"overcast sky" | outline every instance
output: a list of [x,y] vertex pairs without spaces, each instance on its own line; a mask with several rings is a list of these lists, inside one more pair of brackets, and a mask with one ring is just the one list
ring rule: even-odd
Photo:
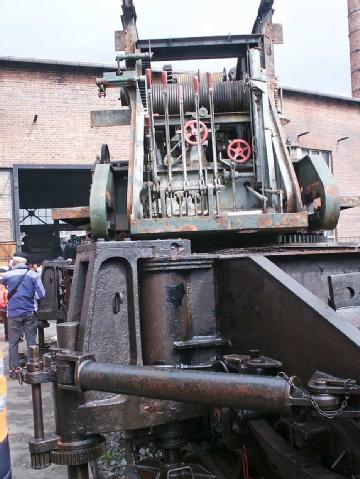
[[[9,56],[103,63],[114,63],[114,31],[121,29],[121,0],[0,0],[0,56]],[[275,0],[275,21],[283,24],[285,44],[276,47],[276,61],[277,71],[282,85],[350,96],[350,74],[346,0]],[[140,38],[162,38],[167,37],[250,33],[260,0],[134,0],[138,16],[138,29]]]

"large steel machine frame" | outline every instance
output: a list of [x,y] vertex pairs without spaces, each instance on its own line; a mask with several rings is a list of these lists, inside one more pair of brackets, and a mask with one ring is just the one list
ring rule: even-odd
[[[112,162],[106,146],[96,164],[90,198],[90,222],[95,241],[78,249],[66,322],[58,324],[58,346],[42,357],[34,346],[23,378],[32,386],[35,434],[30,447],[33,468],[43,468],[52,463],[68,465],[68,477],[88,479],[88,463],[104,454],[106,433],[126,430],[128,464],[122,475],[128,478],[226,479],[275,478],[339,479],[360,477],[359,427],[360,261],[358,246],[321,243],[320,230],[336,227],[342,202],[334,180],[327,168],[308,156],[294,165],[289,157],[277,109],[272,56],[277,27],[271,23],[272,1],[262,0],[253,35],[141,41],[137,38],[136,13],[132,0],[123,0],[123,31],[117,33],[119,70],[96,81],[102,96],[109,87],[121,87],[121,99],[128,109],[94,115],[94,123],[130,123],[132,139],[128,157]],[[221,78],[211,75],[177,76],[168,65],[157,82],[151,61],[237,57],[235,70]],[[42,415],[41,386],[45,382],[53,382],[56,432],[45,435]],[[287,237],[287,244],[279,244],[279,234]],[[140,447],[149,452],[140,456]]]

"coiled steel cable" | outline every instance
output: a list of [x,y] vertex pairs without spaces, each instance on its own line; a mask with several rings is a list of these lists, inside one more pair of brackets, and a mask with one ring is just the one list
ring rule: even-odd
[[[224,82],[218,82],[214,83],[214,104],[216,113],[246,111],[249,109],[249,98],[248,87],[244,88],[244,81],[226,81]],[[195,107],[194,100],[194,90],[192,76],[187,78],[182,78],[181,83],[183,87],[184,107],[184,111],[194,111]],[[179,113],[179,84],[168,84],[169,114],[175,114]],[[164,114],[163,93],[163,86],[160,84],[153,84],[152,92],[153,98],[154,112],[162,115]],[[209,109],[208,87],[206,82],[200,82],[199,86],[200,102],[200,106]]]

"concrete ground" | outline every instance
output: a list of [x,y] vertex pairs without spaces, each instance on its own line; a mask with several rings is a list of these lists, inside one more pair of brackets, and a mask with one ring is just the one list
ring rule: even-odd
[[[8,379],[8,399],[7,406],[10,449],[13,479],[67,479],[67,471],[65,466],[60,466],[52,465],[48,468],[39,470],[32,469],[30,465],[30,456],[28,446],[28,440],[33,434],[32,404],[31,399],[31,387],[25,384],[21,385],[15,380]],[[43,407],[45,432],[49,432],[54,431],[54,420],[52,408],[51,389],[51,385],[47,384],[42,387],[43,395]],[[4,332],[3,325],[0,324],[0,350],[7,354],[8,346],[4,339]],[[55,325],[45,330],[45,337],[55,336]],[[21,342],[20,349],[25,350],[25,344]]]

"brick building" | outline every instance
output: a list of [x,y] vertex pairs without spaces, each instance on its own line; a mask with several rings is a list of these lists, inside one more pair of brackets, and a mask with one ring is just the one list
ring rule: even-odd
[[[360,99],[331,95],[288,88],[283,88],[283,115],[291,121],[284,127],[288,142],[292,149],[298,149],[297,154],[305,153],[320,154],[326,159],[337,181],[341,194],[360,195]],[[353,240],[360,241],[360,207],[342,211],[335,238],[340,241]]]
[[[119,108],[118,91],[110,89],[106,98],[99,98],[95,81],[105,71],[111,70],[112,66],[23,59],[0,58],[0,90],[1,94],[0,125],[0,242],[16,240],[20,245],[21,235],[34,225],[34,214],[39,229],[49,234],[64,226],[51,224],[51,208],[80,205],[87,202],[91,180],[91,167],[103,143],[108,143],[112,159],[121,159],[127,152],[129,133],[128,127],[91,128],[89,111]],[[360,184],[359,154],[360,148],[360,100],[283,88],[283,113],[290,121],[285,128],[287,139],[294,155],[300,155],[309,151],[325,157],[333,171],[343,194],[359,194]],[[360,239],[360,208],[343,212],[336,235],[338,240]]]
[[21,236],[33,225],[39,223],[39,229],[50,232],[57,227],[43,224],[51,222],[51,208],[71,206],[88,203],[89,189],[91,181],[91,168],[103,143],[109,143],[112,158],[119,158],[128,150],[128,127],[90,128],[90,111],[119,108],[118,92],[112,89],[105,98],[99,98],[95,79],[102,76],[104,71],[112,70],[113,66],[71,63],[23,59],[1,58],[0,63],[0,90],[2,98],[0,108],[0,242],[15,240],[19,245]]

